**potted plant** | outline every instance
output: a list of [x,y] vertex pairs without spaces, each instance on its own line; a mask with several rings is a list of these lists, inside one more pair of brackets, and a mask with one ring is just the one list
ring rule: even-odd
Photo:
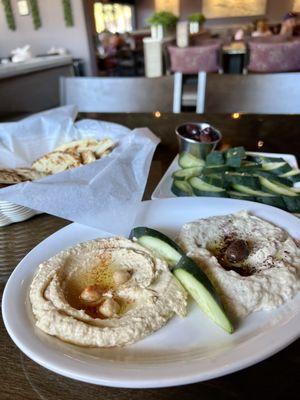
[[192,13],[188,18],[188,19],[190,23],[190,33],[193,34],[197,33],[201,30],[200,29],[206,20],[205,16],[201,13]]
[[151,34],[152,38],[159,39],[161,39],[169,34],[175,27],[178,20],[178,17],[173,14],[173,13],[165,11],[160,11],[162,12],[155,12],[147,21],[151,26]]

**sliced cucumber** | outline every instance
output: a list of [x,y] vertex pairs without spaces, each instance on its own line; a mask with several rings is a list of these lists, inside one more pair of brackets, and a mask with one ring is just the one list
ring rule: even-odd
[[249,161],[242,161],[242,163],[240,167],[238,168],[238,172],[245,172],[249,173],[254,172],[261,169],[261,168],[260,164],[255,162]]
[[265,156],[258,154],[253,154],[250,152],[246,152],[247,160],[255,162],[260,164],[264,163],[277,162],[285,162],[285,160],[279,157],[271,157]]
[[211,174],[205,175],[207,174],[202,174],[200,177],[204,182],[214,186],[216,186],[220,188],[224,188],[228,186],[227,182],[225,181],[224,176],[223,174]]
[[225,162],[224,154],[222,152],[218,151],[214,151],[210,153],[209,153],[206,158],[206,165],[209,166],[216,166],[223,165]]
[[175,179],[179,180],[183,180],[188,179],[195,176],[199,176],[201,173],[203,169],[203,167],[193,167],[191,168],[187,168],[178,170],[173,173],[172,177]]
[[260,189],[260,183],[258,177],[245,173],[235,172],[225,172],[224,176],[226,181],[230,183],[231,184],[238,184],[243,185],[249,187],[253,189]]
[[230,198],[242,200],[255,201],[255,196],[249,194],[243,193],[236,191],[229,191],[227,192]]
[[293,183],[300,182],[300,170],[296,169],[293,169],[285,173],[280,175],[280,177],[290,180]]
[[189,153],[185,152],[184,152],[180,154],[178,162],[180,167],[185,168],[199,167],[203,167],[205,164],[204,160],[200,159]]
[[237,190],[236,191],[250,195],[252,195],[256,197],[262,195],[262,196],[266,195],[266,193],[260,190],[255,190],[246,186],[237,184],[232,184],[233,189]]
[[271,180],[291,187],[293,186],[293,182],[283,177],[273,174],[269,172],[263,171],[256,171],[252,174],[258,177],[261,176]]
[[140,244],[144,247],[150,250],[158,257],[164,259],[171,268],[178,264],[180,260],[184,253],[176,243],[169,238],[169,237],[158,231],[150,228],[144,227],[136,227],[131,231],[130,235],[130,239],[136,240]]
[[213,174],[217,174],[222,173],[230,169],[229,168],[229,167],[225,165],[218,165],[214,166],[210,166],[204,167],[204,168],[202,172],[203,174],[208,175]]
[[295,197],[291,196],[282,196],[282,198],[286,206],[286,208],[289,212],[294,213],[300,213],[300,196]]
[[197,303],[201,310],[215,322],[219,326],[229,333],[233,333],[233,326],[226,315],[221,305],[219,304],[215,290],[206,275],[202,271],[192,260],[185,256],[183,256],[173,272],[176,277],[191,296]]
[[287,208],[284,201],[283,201],[282,197],[274,194],[269,193],[264,193],[266,194],[262,195],[263,194],[256,196],[256,201],[261,203],[279,208],[286,210]]
[[236,168],[241,166],[242,162],[242,161],[246,156],[245,149],[242,147],[235,147],[226,151],[226,164],[229,166],[234,167]]
[[292,168],[289,164],[284,161],[282,162],[274,162],[262,163],[262,169],[265,171],[267,171],[273,174],[280,175],[284,173],[288,172],[292,170]]
[[204,196],[223,197],[227,197],[225,189],[209,184],[205,182],[201,179],[197,177],[194,177],[189,180],[189,182],[192,187],[193,191],[196,196]]
[[172,184],[171,189],[172,193],[180,197],[192,196],[194,195],[193,190],[190,184],[186,181],[178,180],[174,180]]
[[298,195],[289,187],[280,183],[264,177],[259,177],[260,182],[263,189],[269,192],[274,193],[278,195],[294,196]]
[[174,267],[173,272],[175,276],[197,303],[202,311],[208,315],[213,321],[229,333],[233,333],[233,327],[226,315],[221,305],[218,300],[218,296],[213,286],[207,276],[193,260],[185,256],[183,252],[178,245],[165,235],[153,229],[142,227],[138,227],[131,230],[130,238],[135,240],[144,247],[148,249],[158,256],[166,261],[170,267]]

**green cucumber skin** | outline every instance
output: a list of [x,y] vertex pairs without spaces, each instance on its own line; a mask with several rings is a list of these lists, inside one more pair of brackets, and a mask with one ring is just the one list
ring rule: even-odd
[[295,197],[291,196],[282,196],[282,199],[285,204],[287,210],[292,213],[300,213],[300,196]]
[[204,175],[206,174],[201,174],[200,179],[209,184],[217,187],[226,189],[229,186],[225,179],[223,174],[212,174]]
[[205,166],[202,172],[202,174],[206,175],[217,174],[222,173],[229,170],[229,167],[226,165],[219,165],[215,166]]
[[224,155],[222,152],[218,151],[214,151],[210,153],[209,153],[206,158],[206,165],[209,166],[219,166],[225,164],[225,160]]
[[143,236],[150,236],[159,239],[163,241],[172,247],[179,253],[184,256],[184,253],[180,247],[172,240],[167,236],[160,232],[154,229],[146,227],[136,227],[131,230],[129,237],[129,239],[133,240],[134,239],[138,239]]
[[178,187],[182,185],[179,184],[182,183],[183,181],[178,181],[178,183],[175,179],[172,184],[171,189],[172,193],[179,197],[190,197],[194,196],[194,194],[192,188],[189,184],[188,182],[184,181],[184,182],[187,185],[189,185],[189,190]]
[[259,171],[255,172],[255,175],[261,176],[271,180],[274,181],[278,182],[284,185],[291,187],[293,186],[293,183],[289,180],[286,178],[281,177],[277,175],[264,171]]
[[207,276],[195,262],[190,258],[185,255],[183,255],[178,263],[173,270],[174,271],[178,269],[183,269],[190,273],[192,275],[205,286],[208,291],[213,295],[215,299],[219,302],[219,299],[213,285]]
[[257,202],[272,206],[285,210],[287,210],[287,208],[281,196],[256,196],[256,200]]
[[228,197],[227,194],[226,190],[217,192],[202,191],[198,189],[193,188],[193,191],[196,196],[201,197],[221,197],[225,198]]
[[252,188],[250,189],[258,190],[261,188],[259,180],[257,177],[251,175],[234,173],[225,173],[224,177],[227,182],[231,184],[237,184],[245,186]]
[[244,200],[250,201],[254,201],[256,200],[255,196],[245,194],[231,191],[228,191],[228,196],[233,199]]
[[285,164],[280,167],[272,169],[265,169],[268,165],[268,163],[264,164],[262,164],[262,169],[266,172],[271,173],[269,174],[279,175],[283,174],[292,170],[292,168],[288,163],[284,162],[284,163]]
[[264,156],[260,155],[252,155],[247,152],[246,151],[247,160],[252,161],[253,161],[260,164],[264,163],[273,162],[286,162],[283,158],[271,157]]

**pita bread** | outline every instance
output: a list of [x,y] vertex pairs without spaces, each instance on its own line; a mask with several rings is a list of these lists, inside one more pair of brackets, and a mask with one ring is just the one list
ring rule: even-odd
[[20,175],[13,169],[4,168],[0,168],[0,184],[16,184],[21,182],[24,181],[24,180],[21,175]]
[[47,174],[40,172],[37,171],[30,168],[16,168],[15,171],[22,177],[24,181],[28,181],[27,180],[31,181],[45,177]]
[[105,139],[98,141],[98,143],[97,145],[92,147],[91,150],[94,151],[97,157],[97,158],[101,158],[102,155],[109,150],[110,151],[111,151],[114,145],[114,142],[109,138],[105,138]]
[[98,144],[98,142],[96,139],[88,138],[71,142],[62,145],[56,148],[54,151],[61,151],[66,152],[64,151],[71,152],[80,153],[83,151],[89,150],[90,146],[94,146]]
[[80,155],[81,155],[81,159],[83,164],[88,164],[95,161],[96,159],[95,153],[90,150],[85,150],[87,151],[82,151]]
[[43,156],[36,161],[32,164],[32,168],[37,171],[48,174],[53,174],[61,172],[82,165],[80,157],[78,155],[60,151],[54,151]]

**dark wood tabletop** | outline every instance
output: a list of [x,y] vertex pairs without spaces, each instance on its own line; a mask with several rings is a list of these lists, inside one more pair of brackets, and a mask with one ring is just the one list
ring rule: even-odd
[[[79,382],[65,378],[45,369],[29,359],[17,348],[7,334],[1,318],[0,329],[0,399],[28,400],[40,399],[63,400],[67,399],[104,400],[146,399],[164,400],[176,398],[181,399],[258,399],[263,398],[274,399],[297,399],[299,390],[300,351],[299,340],[277,354],[262,362],[239,372],[216,379],[191,385],[160,389],[123,389],[103,387]],[[245,146],[246,150],[295,154],[299,160],[300,152],[300,115],[275,116],[251,115],[200,115],[184,113],[180,114],[161,114],[157,112],[152,114],[87,114],[79,116],[120,123],[131,128],[148,127],[162,140],[154,156],[145,192],[144,199],[150,199],[152,192],[177,152],[177,144],[174,131],[179,124],[189,121],[209,122],[223,133],[222,148],[238,145]],[[70,222],[47,214],[42,214],[27,221],[0,228],[0,289],[1,297],[7,279],[19,261],[37,244],[52,233]]]

